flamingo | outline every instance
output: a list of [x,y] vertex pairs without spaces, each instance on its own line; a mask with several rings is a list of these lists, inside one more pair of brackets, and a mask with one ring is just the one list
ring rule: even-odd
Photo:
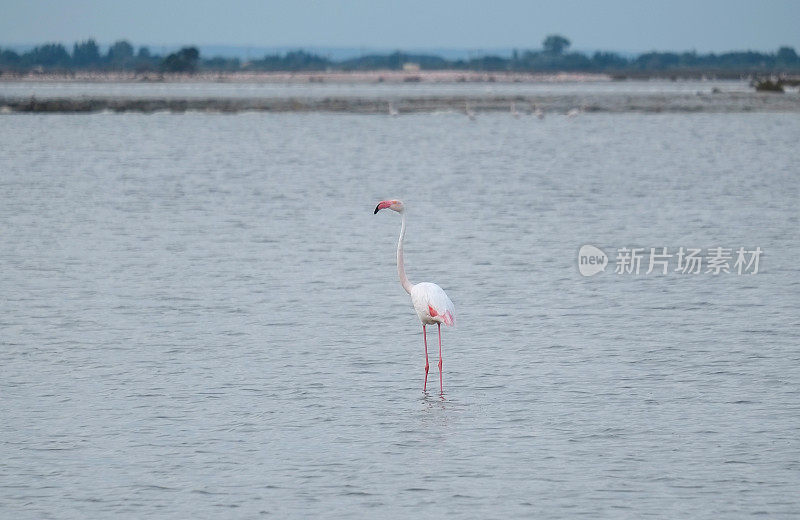
[[469,103],[466,103],[465,108],[465,112],[469,119],[474,121],[476,119],[476,115],[474,111],[472,109]]
[[574,108],[568,111],[566,115],[569,118],[573,118],[585,112],[586,108],[586,105],[581,105],[580,107]]
[[427,377],[429,368],[426,329],[427,325],[437,324],[439,345],[439,360],[438,365],[440,377],[440,395],[443,395],[442,366],[441,325],[451,326],[455,325],[455,309],[453,304],[442,288],[433,283],[427,282],[412,284],[406,276],[403,258],[403,243],[406,227],[405,207],[402,201],[396,200],[385,200],[378,203],[375,209],[374,214],[383,209],[389,209],[401,214],[401,229],[397,249],[397,268],[400,282],[405,291],[410,294],[413,306],[422,324],[425,350],[425,375],[423,391],[427,391]]

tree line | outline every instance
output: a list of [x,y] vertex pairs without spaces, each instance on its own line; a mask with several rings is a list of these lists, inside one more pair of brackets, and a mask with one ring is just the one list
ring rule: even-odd
[[[123,40],[115,42],[103,54],[95,40],[89,40],[74,43],[71,54],[64,45],[57,43],[49,43],[37,46],[30,50],[21,54],[9,49],[0,49],[0,71],[26,72],[31,71],[63,72],[80,70],[85,71],[128,71],[143,72],[154,71],[195,73],[203,63],[200,58],[200,53],[196,47],[185,47],[176,52],[163,56],[151,53],[148,47],[143,46],[136,49],[127,41]],[[226,65],[210,60],[203,60],[211,63],[214,68]]]
[[0,49],[0,71],[19,72],[121,71],[194,73],[200,71],[315,71],[336,70],[343,71],[400,70],[411,62],[423,70],[454,70],[500,72],[555,72],[560,71],[632,74],[641,73],[734,73],[738,74],[800,72],[800,59],[792,47],[785,46],[772,53],[749,51],[701,54],[694,52],[650,52],[629,56],[613,52],[595,52],[591,54],[570,51],[571,41],[560,35],[551,35],[545,38],[540,49],[514,51],[510,57],[485,55],[464,59],[449,60],[435,55],[405,53],[400,51],[388,54],[375,54],[337,61],[324,56],[299,50],[242,62],[239,58],[202,57],[196,47],[186,47],[165,56],[154,54],[145,45],[136,49],[126,40],[114,42],[104,54],[93,39],[74,43],[71,53],[63,44],[51,43],[41,45],[21,54],[9,49]]

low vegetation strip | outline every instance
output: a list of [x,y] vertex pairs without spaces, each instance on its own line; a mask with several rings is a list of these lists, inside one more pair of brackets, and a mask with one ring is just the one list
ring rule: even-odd
[[708,93],[552,95],[530,96],[388,96],[384,98],[337,97],[315,98],[282,97],[268,98],[131,98],[107,97],[53,98],[0,98],[0,111],[7,113],[90,113],[107,111],[116,112],[179,112],[194,111],[223,113],[249,111],[278,112],[320,112],[370,114],[388,114],[390,105],[401,114],[414,113],[449,112],[466,113],[468,108],[476,112],[508,112],[513,108],[523,113],[530,113],[537,109],[556,114],[577,110],[583,112],[643,112],[647,113],[670,112],[800,112],[800,95],[778,95],[769,93],[743,92],[710,92]]

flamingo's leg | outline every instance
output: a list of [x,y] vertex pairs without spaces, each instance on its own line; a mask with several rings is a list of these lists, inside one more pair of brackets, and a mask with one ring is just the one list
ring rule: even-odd
[[439,348],[439,359],[438,366],[440,374],[440,393],[443,394],[442,370],[442,359],[441,336],[441,323],[437,323],[438,330]]
[[425,357],[426,361],[425,368],[425,375],[424,386],[423,391],[426,391],[427,379],[429,368],[426,333],[426,327],[423,323],[423,334],[425,349]]

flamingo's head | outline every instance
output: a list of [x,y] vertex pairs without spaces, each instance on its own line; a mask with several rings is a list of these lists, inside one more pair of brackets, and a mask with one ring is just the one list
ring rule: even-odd
[[374,214],[383,209],[389,209],[401,213],[404,211],[404,206],[402,201],[398,200],[385,200],[380,202],[379,202],[375,209]]

